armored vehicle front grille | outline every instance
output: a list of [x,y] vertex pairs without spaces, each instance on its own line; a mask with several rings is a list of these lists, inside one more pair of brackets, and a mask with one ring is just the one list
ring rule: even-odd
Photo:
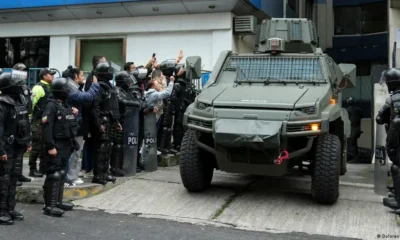
[[212,122],[208,122],[195,119],[193,119],[189,118],[188,120],[188,124],[190,124],[206,128],[210,128],[211,130],[212,126]]
[[265,152],[253,149],[254,148],[244,147],[239,147],[237,148],[231,148],[229,149],[230,161],[234,163],[238,163],[259,164],[273,164],[274,158],[274,154],[269,152]]
[[237,80],[257,81],[280,82],[282,81],[287,82],[326,82],[322,70],[320,59],[319,57],[301,57],[265,56],[233,56],[226,63],[224,69],[238,69],[238,75]]

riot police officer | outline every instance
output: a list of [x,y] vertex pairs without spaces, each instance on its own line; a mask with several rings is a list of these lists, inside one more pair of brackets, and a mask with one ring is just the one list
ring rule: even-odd
[[2,73],[0,76],[0,88],[1,92],[0,99],[0,149],[0,224],[11,225],[16,220],[23,220],[24,216],[15,210],[16,202],[15,198],[16,194],[16,186],[18,178],[22,175],[22,164],[23,154],[31,149],[31,142],[30,127],[27,104],[24,94],[24,88],[26,76],[26,72],[12,70],[12,73]]
[[352,163],[360,162],[359,156],[358,145],[358,140],[360,137],[362,133],[361,128],[361,120],[363,116],[363,114],[362,109],[355,105],[355,100],[351,97],[349,97],[347,101],[348,106],[349,106],[346,110],[348,111],[349,117],[351,124],[351,134],[349,140],[349,147],[350,145],[349,153],[354,153],[352,154],[353,159],[347,162]]
[[120,70],[120,67],[109,61],[103,61],[96,66],[95,75],[101,87],[97,98],[94,103],[94,106],[92,110],[93,121],[92,128],[94,143],[95,155],[93,159],[94,161],[94,176],[92,182],[105,185],[109,181],[115,182],[116,178],[109,174],[110,155],[112,143],[112,128],[117,128],[118,131],[122,131],[122,127],[119,122],[120,116],[118,100],[118,90],[110,82],[113,78],[114,73]]
[[[32,102],[31,97],[32,93],[30,89],[27,85],[28,84],[24,84],[23,89],[23,95],[27,104],[28,113],[29,115],[32,114]],[[27,73],[29,69],[27,68],[25,64],[21,63],[18,63],[13,66],[13,69],[26,72]],[[18,181],[17,186],[23,185],[22,184],[22,182],[30,182],[31,180],[32,179],[28,178],[21,174],[21,175],[18,179]],[[32,176],[41,177],[44,175],[39,172],[34,173],[30,174]],[[17,164],[19,164],[23,165],[23,162],[21,162]],[[27,76],[28,78],[28,73]]]
[[[126,71],[122,71],[115,74],[116,87],[118,91],[118,98],[120,114],[120,123],[123,127],[126,132],[129,128],[129,131],[139,133],[139,111],[145,107],[140,105],[145,104],[142,102],[140,90],[139,83],[134,76]],[[124,163],[123,160],[124,156],[123,145],[123,131],[116,131],[116,132],[112,149],[111,160],[111,172],[116,176],[124,176],[123,167]],[[128,107],[134,107],[133,110],[137,112],[131,114],[133,118],[131,122],[125,122],[126,111]],[[133,160],[137,161],[137,153],[138,149],[139,137],[135,135],[136,139],[135,143],[136,145],[134,151],[130,157],[132,158],[135,153],[136,155],[136,159]],[[140,165],[136,171],[140,173]]]
[[185,68],[184,64],[179,64],[176,68],[176,75],[178,79],[175,82],[173,91],[171,97],[171,101],[174,108],[174,114],[173,137],[173,145],[175,150],[180,151],[180,147],[184,133],[183,120],[184,114],[188,106],[195,100],[196,94],[195,89],[190,79],[187,79]]
[[393,198],[384,198],[383,201],[384,205],[391,208],[396,210],[400,208],[400,163],[399,152],[400,144],[399,146],[400,128],[400,70],[393,68],[388,70],[384,74],[384,78],[390,92],[393,92],[391,96],[387,99],[385,104],[380,110],[376,118],[376,122],[381,125],[383,124],[388,125],[387,137],[386,142],[386,149],[389,159],[393,162],[390,170],[393,180],[394,193],[395,197]]
[[55,99],[48,99],[41,120],[43,128],[43,139],[44,145],[43,149],[44,155],[44,169],[46,174],[46,178],[43,186],[44,192],[44,199],[45,203],[44,214],[58,217],[63,215],[64,211],[72,210],[74,205],[70,203],[63,203],[64,182],[66,174],[66,168],[67,162],[72,152],[80,147],[75,140],[79,126],[76,117],[71,108],[67,102],[68,96],[79,91],[79,85],[72,81],[68,81],[68,79],[60,77],[52,81],[50,90]]
[[[169,99],[164,100],[164,112],[160,130],[159,136],[159,146],[158,144],[159,151],[165,154],[168,153],[176,153],[177,151],[172,148],[171,140],[172,134],[172,130],[173,118],[175,113],[174,106],[171,102],[171,98],[167,98]],[[176,73],[176,68],[177,64],[175,59],[163,61],[160,65],[160,69],[165,76],[168,81],[172,75],[173,77]]]

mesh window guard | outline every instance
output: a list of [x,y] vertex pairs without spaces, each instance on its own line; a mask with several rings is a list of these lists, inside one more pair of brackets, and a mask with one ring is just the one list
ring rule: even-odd
[[241,81],[244,80],[252,80],[261,81],[268,80],[272,82],[277,81],[289,81],[295,82],[299,81],[322,82],[326,82],[323,74],[319,57],[275,57],[277,56],[269,57],[231,57],[225,66],[224,70],[229,69],[238,69],[239,75],[237,80]]

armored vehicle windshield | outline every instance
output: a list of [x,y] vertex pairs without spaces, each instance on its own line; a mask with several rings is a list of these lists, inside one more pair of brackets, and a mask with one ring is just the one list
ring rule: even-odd
[[255,55],[251,56],[233,56],[227,59],[223,71],[238,71],[236,82],[240,83],[245,82],[274,82],[297,83],[299,82],[322,83],[326,82],[322,69],[320,57],[318,56],[286,56],[282,55],[278,56],[257,56]]

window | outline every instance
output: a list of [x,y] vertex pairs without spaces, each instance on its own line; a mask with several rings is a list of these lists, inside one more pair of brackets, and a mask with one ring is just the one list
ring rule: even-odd
[[231,57],[228,61],[224,69],[227,70],[236,69],[239,73],[238,80],[272,81],[293,81],[291,82],[306,81],[324,82],[326,81],[322,72],[319,57]]
[[346,35],[367,34],[372,33],[383,32],[387,31],[387,2],[376,2],[378,3],[373,3],[356,6],[352,6],[334,7],[334,21],[335,25],[334,30],[335,35]]

